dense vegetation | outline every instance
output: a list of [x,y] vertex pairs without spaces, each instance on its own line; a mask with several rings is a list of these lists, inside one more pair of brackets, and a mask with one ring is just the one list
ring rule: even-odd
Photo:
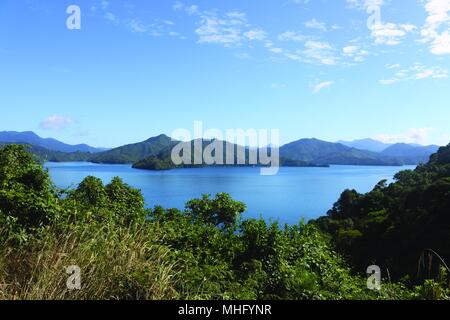
[[[171,157],[172,147],[163,149],[158,155],[145,158],[133,164],[133,168],[151,170],[168,170],[180,168],[198,168],[207,166],[206,164],[196,165],[194,159],[194,154],[197,147],[199,153],[204,154],[204,152],[211,144],[214,140],[202,140],[201,147],[195,145],[194,141],[184,142],[184,146],[191,152],[191,157],[190,164],[175,165],[173,162]],[[248,160],[251,158],[250,151],[254,152],[259,164],[259,150],[255,149],[251,150],[225,141],[216,140],[213,142],[221,146],[223,152],[223,164],[217,163],[208,166],[258,166]],[[279,160],[279,165],[283,167],[307,167],[328,166],[326,165],[317,165],[313,163],[300,160],[293,160],[281,157]],[[233,164],[226,164],[228,150],[233,150]],[[266,151],[270,157],[272,150],[270,148]],[[212,156],[215,155],[216,150],[212,150]]]
[[[232,200],[228,194],[218,194],[214,197],[206,195],[188,202],[184,211],[160,208],[145,209],[142,194],[115,177],[107,186],[95,177],[88,177],[74,190],[58,190],[52,184],[46,171],[21,146],[11,145],[0,149],[0,299],[399,299],[448,298],[447,277],[443,272],[437,281],[430,280],[419,286],[407,286],[401,282],[393,283],[385,281],[380,292],[366,289],[365,269],[351,268],[341,254],[336,251],[328,235],[319,231],[315,223],[284,226],[259,220],[242,220],[241,214],[245,211],[245,204]],[[82,289],[70,291],[66,287],[66,266],[79,265],[82,273]],[[448,174],[443,171],[449,158],[445,151],[433,158],[438,176]]]
[[383,180],[370,192],[366,194],[359,194],[354,190],[345,190],[339,199],[327,216],[322,218],[315,222],[324,231],[332,235],[334,242],[339,250],[348,256],[356,267],[363,267],[369,261],[384,267],[390,274],[393,279],[405,278],[412,282],[420,281],[424,276],[438,274],[443,264],[441,260],[450,261],[450,145],[440,149],[438,153],[432,156],[428,164],[419,166],[413,171],[402,171],[395,176],[396,182],[388,185]]
[[130,164],[135,163],[147,157],[156,157],[165,150],[170,149],[178,143],[177,141],[172,141],[172,139],[165,135],[160,135],[142,142],[123,146],[103,152],[93,156],[90,161],[95,163],[118,164]]

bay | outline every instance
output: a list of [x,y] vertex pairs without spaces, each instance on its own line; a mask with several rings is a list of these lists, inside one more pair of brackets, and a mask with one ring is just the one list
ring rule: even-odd
[[149,171],[134,169],[129,165],[113,165],[95,164],[83,162],[71,162],[67,163],[49,163],[45,164],[55,185],[60,188],[74,188],[86,177],[90,175],[100,178],[104,183],[108,183],[113,177],[118,176],[130,185],[141,190],[144,195],[147,207],[160,205],[166,208],[176,208],[183,209],[187,200],[198,198],[203,194],[215,194],[221,192],[229,193],[234,199],[244,202],[247,206],[247,211],[243,218],[262,218],[268,221],[276,220],[283,224],[297,224],[302,218],[306,221],[325,215],[345,189],[355,189],[359,192],[368,192],[380,181],[384,179],[391,181],[396,173],[402,170],[414,169],[414,166],[395,167],[377,166],[332,166],[328,168],[281,168],[278,174],[274,176],[261,176],[259,168],[231,167],[223,168],[213,167],[194,169],[180,169],[168,171]]

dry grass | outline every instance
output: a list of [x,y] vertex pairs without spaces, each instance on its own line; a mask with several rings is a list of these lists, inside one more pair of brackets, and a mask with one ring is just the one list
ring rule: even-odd
[[[173,266],[167,258],[168,248],[156,244],[155,235],[150,231],[141,227],[132,228],[115,227],[111,229],[107,227],[89,226],[73,231],[49,231],[43,239],[21,248],[17,248],[6,245],[0,246],[0,299],[52,300],[79,299],[99,300],[108,299],[139,299],[150,300],[173,299],[177,297],[174,283],[176,273]],[[66,268],[71,265],[78,265],[81,270],[81,290],[67,290],[66,282],[69,276],[66,272]]]

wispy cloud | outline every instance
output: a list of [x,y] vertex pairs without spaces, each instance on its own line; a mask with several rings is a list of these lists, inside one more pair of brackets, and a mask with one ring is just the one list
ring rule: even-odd
[[185,38],[181,34],[173,30],[175,23],[169,20],[163,20],[155,19],[150,23],[145,24],[138,19],[133,19],[127,23],[127,27],[134,33],[144,33],[151,36],[158,37],[164,35],[172,37]]
[[412,128],[406,132],[394,134],[380,134],[372,138],[385,143],[406,143],[425,144],[428,140],[429,135],[432,130],[431,128]]
[[227,47],[236,46],[240,46],[244,43],[255,41],[262,41],[266,38],[266,34],[264,30],[252,26],[248,21],[245,13],[238,11],[232,11],[220,16],[214,12],[199,12],[198,14],[200,18],[199,26],[195,31],[198,36],[198,43],[204,43],[219,44]]
[[328,88],[332,86],[334,82],[332,81],[323,81],[325,82],[321,82],[312,86],[312,92],[315,94],[319,93],[322,90]]
[[183,3],[179,1],[178,1],[173,5],[173,9],[177,11],[183,11],[190,15],[198,14],[199,12],[199,7],[196,5],[186,5]]
[[42,129],[51,130],[61,130],[66,128],[75,122],[73,120],[71,117],[59,115],[51,115],[39,123],[39,127]]
[[412,66],[407,68],[402,68],[400,64],[388,65],[385,66],[387,70],[395,70],[395,73],[391,77],[386,79],[380,80],[380,83],[384,85],[390,85],[398,82],[415,80],[432,79],[444,79],[448,78],[449,74],[448,70],[443,68],[439,66],[428,67],[419,63],[417,63]]
[[365,57],[369,55],[369,52],[366,50],[357,45],[350,45],[345,47],[341,50],[345,58],[346,57],[350,58],[355,62],[360,62],[364,61]]
[[371,34],[375,44],[379,45],[383,44],[392,46],[400,44],[403,39],[410,33],[416,30],[418,28],[411,24],[382,23],[378,23],[380,24],[376,24],[372,27]]
[[315,63],[326,65],[335,65],[337,62],[337,58],[334,54],[334,50],[331,45],[327,42],[310,40],[305,43],[305,49],[303,50],[303,54],[305,57],[305,61]]
[[292,31],[287,31],[282,33],[278,36],[278,40],[283,41],[292,41],[303,42],[307,40],[311,39],[311,37],[305,35],[300,32]]
[[385,1],[383,0],[346,0],[347,6],[350,8],[354,8],[362,10],[366,10],[371,7],[380,7],[384,5]]
[[287,84],[283,83],[273,83],[270,85],[271,89],[278,89],[287,88]]
[[118,24],[120,21],[114,14],[110,12],[106,12],[104,15],[104,18],[109,21],[113,23]]
[[321,22],[319,21],[314,18],[306,22],[305,23],[305,27],[312,29],[320,30],[321,31],[325,32],[328,30],[326,24],[327,23]]

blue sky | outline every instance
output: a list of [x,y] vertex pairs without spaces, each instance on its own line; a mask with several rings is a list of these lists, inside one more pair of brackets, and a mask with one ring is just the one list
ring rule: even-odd
[[[0,0],[0,130],[32,130],[45,137],[53,137],[69,143],[88,143],[95,146],[111,147],[143,140],[160,133],[170,134],[177,128],[193,129],[193,122],[200,119],[206,128],[231,129],[235,128],[280,129],[281,143],[307,137],[314,137],[331,141],[371,137],[390,142],[404,141],[426,144],[447,144],[450,140],[450,70],[449,0],[409,0],[407,7],[404,0],[269,0],[186,1],[154,0],[150,1],[90,0]],[[73,4],[79,6],[81,13],[81,30],[70,30],[66,27],[67,7]]]

